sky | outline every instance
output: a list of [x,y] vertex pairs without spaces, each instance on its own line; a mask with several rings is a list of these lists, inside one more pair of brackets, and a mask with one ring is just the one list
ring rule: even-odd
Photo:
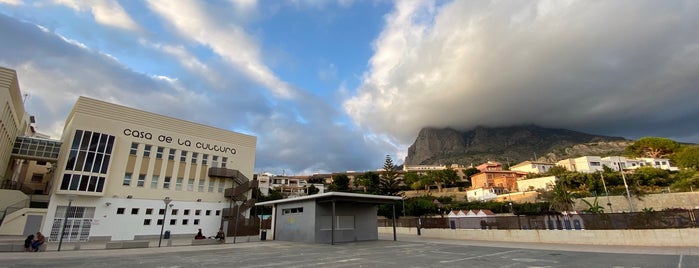
[[530,124],[633,139],[648,136],[666,137],[683,142],[699,142],[699,1],[589,1],[555,0],[529,1],[468,1],[298,0],[126,1],[104,0],[0,0],[0,66],[16,69],[28,112],[36,117],[38,131],[60,139],[64,121],[78,96],[86,96],[151,112],[257,136],[255,171],[289,175],[381,169],[387,154],[400,165],[421,128],[431,127],[469,130],[477,126],[495,127]]

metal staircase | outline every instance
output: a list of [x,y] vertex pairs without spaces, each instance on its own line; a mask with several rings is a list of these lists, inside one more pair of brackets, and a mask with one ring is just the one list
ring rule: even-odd
[[[246,218],[245,214],[249,209],[254,207],[257,199],[247,197],[249,192],[254,188],[258,188],[258,180],[250,180],[243,174],[237,170],[224,168],[215,168],[211,167],[208,173],[209,177],[214,177],[232,179],[238,185],[224,190],[224,196],[229,198],[230,206],[222,210],[222,221],[228,222],[227,234],[232,234],[237,231],[236,236],[240,236],[255,235],[259,234],[259,218],[255,217]],[[242,202],[239,206],[235,203]],[[235,224],[236,219],[239,222]]]

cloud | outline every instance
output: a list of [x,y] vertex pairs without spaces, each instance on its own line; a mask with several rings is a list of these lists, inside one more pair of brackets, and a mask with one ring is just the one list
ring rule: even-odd
[[15,5],[13,6],[22,5],[24,4],[22,0],[0,0],[0,4]]
[[358,125],[377,133],[383,133],[405,145],[412,143],[420,128],[430,126],[469,129],[477,125],[498,126],[533,123],[545,126],[566,128],[600,134],[633,137],[659,135],[696,142],[699,126],[693,123],[699,116],[699,106],[695,104],[699,96],[699,20],[699,3],[692,1],[604,1],[600,2],[580,1],[455,1],[441,6],[422,1],[397,3],[394,11],[386,16],[386,25],[374,45],[375,53],[361,85],[352,97],[344,102],[344,109]]
[[138,30],[138,26],[125,11],[117,1],[109,0],[98,0],[94,1],[82,0],[54,0],[55,4],[64,5],[76,11],[81,12],[88,10],[90,11],[97,22],[104,25],[129,30]]

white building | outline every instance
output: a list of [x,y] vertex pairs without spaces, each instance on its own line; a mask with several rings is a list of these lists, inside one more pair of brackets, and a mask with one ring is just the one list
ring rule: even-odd
[[[194,234],[198,228],[202,228],[205,235],[214,235],[222,224],[225,230],[230,230],[228,222],[233,216],[233,200],[247,200],[254,185],[248,178],[253,178],[256,141],[255,137],[87,98],[80,97],[67,118],[62,136],[63,143],[55,172],[49,206],[42,230],[50,240],[57,241],[67,216],[66,235],[63,241],[84,241],[88,239],[125,240],[151,236],[158,237],[162,229],[168,230],[173,234]],[[243,203],[239,210],[244,213],[252,204]],[[165,199],[171,200],[170,204],[164,203]]]
[[467,190],[466,197],[469,202],[476,201],[485,201],[495,199],[499,196],[495,189],[491,188],[477,188],[475,189]]
[[557,162],[557,165],[565,168],[570,171],[585,173],[593,173],[603,171],[603,165],[601,157],[597,156],[581,156],[583,157],[565,159]]
[[544,191],[552,190],[556,183],[558,179],[554,176],[543,177],[530,179],[525,179],[517,181],[518,191],[523,192],[535,190],[546,190]]
[[510,167],[510,170],[515,171],[519,171],[529,173],[545,173],[549,171],[549,169],[555,166],[555,164],[551,163],[544,162],[530,161],[525,161]]

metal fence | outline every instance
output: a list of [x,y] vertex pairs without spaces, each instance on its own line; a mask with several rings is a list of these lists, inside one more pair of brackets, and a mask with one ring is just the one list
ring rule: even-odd
[[[396,227],[418,227],[422,228],[463,229],[521,229],[578,230],[582,229],[599,230],[646,229],[697,228],[699,223],[695,215],[699,214],[699,209],[690,210],[676,209],[675,210],[626,213],[580,214],[559,214],[507,216],[482,217],[442,218],[402,218],[396,219]],[[393,222],[391,219],[378,219],[378,227],[391,227]]]

